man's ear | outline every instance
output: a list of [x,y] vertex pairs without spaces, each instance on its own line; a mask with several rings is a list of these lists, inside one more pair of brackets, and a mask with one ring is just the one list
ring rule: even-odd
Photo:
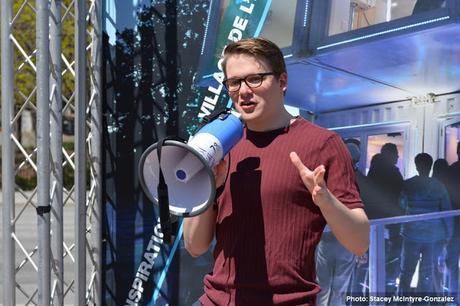
[[280,86],[283,92],[285,92],[287,89],[288,80],[288,76],[286,72],[283,72],[279,77]]

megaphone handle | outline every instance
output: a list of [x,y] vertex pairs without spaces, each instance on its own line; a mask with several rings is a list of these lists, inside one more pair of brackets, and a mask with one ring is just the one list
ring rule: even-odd
[[162,138],[158,143],[157,150],[159,170],[159,183],[157,187],[158,197],[158,201],[160,212],[160,220],[161,228],[163,235],[163,241],[168,244],[171,243],[171,223],[169,209],[169,203],[168,188],[166,183],[164,177],[161,167],[161,150],[166,138]]
[[[161,228],[163,235],[163,241],[168,244],[171,243],[171,229],[172,231],[169,209],[169,204],[168,189],[166,184],[162,185],[160,178],[160,182],[157,189],[158,193],[158,198],[160,213],[160,220]],[[163,176],[160,168],[160,177]],[[164,178],[163,181],[164,184]]]

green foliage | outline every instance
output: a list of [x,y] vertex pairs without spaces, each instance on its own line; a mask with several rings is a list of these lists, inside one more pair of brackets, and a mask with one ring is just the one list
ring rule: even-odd
[[23,190],[33,190],[37,185],[37,179],[36,175],[35,175],[31,177],[26,177],[18,175],[16,175],[15,178],[15,182],[19,188],[20,188]]
[[[19,110],[27,100],[34,105],[36,105],[36,92],[34,92],[36,85],[36,73],[33,67],[37,64],[36,53],[36,1],[12,0],[12,15],[14,19],[11,30],[12,36],[20,47],[17,46],[12,39],[13,61],[14,94],[15,112]],[[71,0],[61,0],[61,52],[65,60],[61,60],[62,76],[62,84],[63,108],[67,104],[66,100],[70,100],[74,91],[75,81],[72,72],[75,68],[72,64],[74,62],[75,44],[75,30],[74,9],[75,3]],[[31,166],[26,163],[18,173],[15,180],[20,188],[27,190],[36,187],[36,175]],[[74,170],[68,163],[63,167],[64,184],[66,188],[71,188],[74,183]],[[63,146],[70,155],[73,151],[73,143],[65,143]],[[17,160],[16,165],[21,162],[24,157],[17,153]],[[86,0],[86,8],[90,9],[90,1]],[[87,180],[89,184],[89,165],[87,168]],[[87,34],[87,43],[90,43],[90,38]],[[17,122],[15,125],[15,131],[17,131]],[[69,65],[72,65],[69,70]]]
[[[36,105],[36,96],[33,91],[36,85],[36,75],[33,66],[36,66],[36,23],[35,2],[31,1],[27,2],[23,0],[13,0],[13,4],[12,15],[15,20],[12,29],[12,34],[14,38],[20,46],[20,48],[13,43],[14,91],[15,104],[22,105],[30,95],[30,102]],[[61,10],[62,30],[61,52],[69,64],[74,61],[74,50],[75,46],[74,41],[75,30],[74,13],[74,5],[71,0],[63,0]],[[62,93],[65,98],[70,99],[74,90],[74,77],[63,60],[61,63],[63,72],[62,79]],[[89,1],[86,6],[89,8]],[[89,43],[89,36],[87,41]]]

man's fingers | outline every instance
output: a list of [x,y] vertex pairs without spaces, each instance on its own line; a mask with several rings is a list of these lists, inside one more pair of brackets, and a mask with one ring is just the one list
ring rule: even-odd
[[290,156],[291,161],[295,167],[300,171],[298,172],[302,171],[307,170],[309,173],[310,171],[302,162],[298,156],[296,152],[291,152],[289,156]]
[[323,165],[319,165],[314,171],[314,175],[316,184],[323,186],[324,184],[324,179],[325,171],[326,171],[324,166]]

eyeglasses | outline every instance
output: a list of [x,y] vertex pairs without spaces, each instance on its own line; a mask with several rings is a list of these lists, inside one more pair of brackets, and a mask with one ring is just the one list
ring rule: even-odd
[[242,81],[244,81],[248,87],[252,88],[256,88],[260,86],[263,82],[265,76],[271,75],[275,75],[275,73],[273,72],[267,72],[263,73],[251,74],[243,78],[236,78],[226,79],[222,82],[229,92],[235,92],[239,90],[241,86]]

